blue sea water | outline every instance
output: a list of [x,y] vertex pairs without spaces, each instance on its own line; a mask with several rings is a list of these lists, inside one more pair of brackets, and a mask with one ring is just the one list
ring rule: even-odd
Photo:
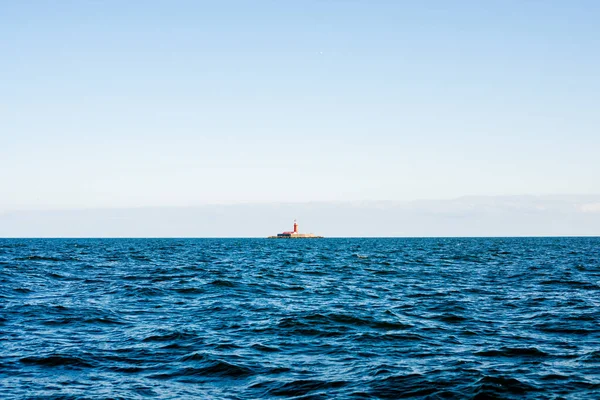
[[456,398],[551,398],[600,399],[600,238],[439,238],[435,239],[327,239],[305,240],[233,239],[0,239],[0,398],[184,398],[257,399],[262,398],[335,399]]

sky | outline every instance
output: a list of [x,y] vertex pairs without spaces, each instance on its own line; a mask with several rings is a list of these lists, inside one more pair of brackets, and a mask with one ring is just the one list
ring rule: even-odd
[[47,210],[25,210],[0,213],[0,237],[127,237],[235,237],[249,237],[262,238],[292,229],[294,217],[298,216],[299,232],[313,233],[327,237],[468,237],[543,236],[600,236],[600,195],[547,195],[543,196],[469,196],[448,200],[333,202],[270,203],[207,205],[190,207],[159,207]]
[[450,199],[464,196],[557,195],[564,194],[591,195],[600,193],[600,27],[600,2],[576,0],[403,1],[399,0],[243,1],[0,0],[0,211],[197,206],[212,204],[367,201],[406,201],[418,199]]

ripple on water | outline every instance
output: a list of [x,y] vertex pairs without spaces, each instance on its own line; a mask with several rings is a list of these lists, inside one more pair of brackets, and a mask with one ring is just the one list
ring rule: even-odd
[[600,308],[600,238],[442,238],[438,239],[326,239],[315,241],[273,241],[257,239],[63,239],[0,239],[0,398],[229,398],[246,399],[288,397],[300,399],[319,398],[513,398],[600,398]]

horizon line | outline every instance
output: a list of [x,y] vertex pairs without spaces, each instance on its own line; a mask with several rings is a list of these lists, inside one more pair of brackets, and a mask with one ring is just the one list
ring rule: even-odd
[[[493,235],[489,236],[330,236],[322,237],[317,239],[467,239],[490,238],[504,239],[519,238],[600,238],[600,235],[522,235],[500,236]],[[60,239],[89,239],[93,240],[98,239],[155,239],[224,239],[230,240],[249,239],[268,239],[267,236],[228,237],[224,236],[156,236],[93,236],[87,237],[83,236],[79,237],[61,236],[26,236],[14,237],[9,236],[5,237],[0,237],[0,240],[27,239],[47,239],[51,240]]]

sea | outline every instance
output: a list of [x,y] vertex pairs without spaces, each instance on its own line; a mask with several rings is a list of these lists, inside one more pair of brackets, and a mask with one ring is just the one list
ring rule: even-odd
[[600,237],[554,238],[334,238],[299,240],[242,239],[0,239],[0,399],[278,399],[387,399],[410,398],[443,399],[600,399]]

